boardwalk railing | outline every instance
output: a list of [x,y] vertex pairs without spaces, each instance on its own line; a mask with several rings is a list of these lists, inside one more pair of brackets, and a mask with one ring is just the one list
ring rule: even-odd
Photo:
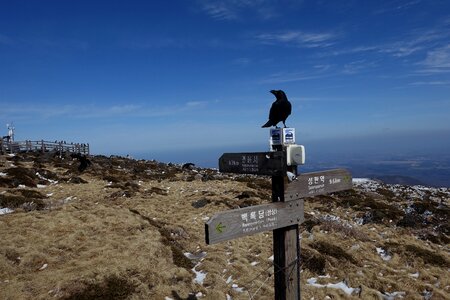
[[53,142],[41,140],[42,141],[34,141],[28,140],[22,141],[8,142],[4,140],[0,140],[0,152],[5,154],[8,153],[31,152],[45,152],[56,151],[74,153],[78,153],[90,155],[89,144],[81,143],[67,143],[62,141],[58,142],[58,141]]

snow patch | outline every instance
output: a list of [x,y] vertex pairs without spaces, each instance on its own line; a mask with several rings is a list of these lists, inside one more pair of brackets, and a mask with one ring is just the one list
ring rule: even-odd
[[46,178],[40,174],[38,173],[40,172],[36,172],[36,175],[42,180],[44,180],[50,182],[52,184],[56,184],[59,182],[57,181]]
[[0,177],[4,177],[8,175],[7,174],[2,172],[0,172]]
[[393,292],[391,293],[387,292],[383,292],[385,293],[380,293],[383,299],[386,300],[394,300],[398,297],[399,298],[404,298],[402,297],[406,295],[406,292]]
[[9,208],[0,208],[0,215],[8,214],[13,212],[15,211]]
[[193,281],[198,284],[203,285],[204,280],[206,277],[207,273],[202,271],[197,271],[196,269],[200,264],[199,262],[195,267],[191,269],[195,274],[196,276],[194,280]]
[[314,278],[314,277],[307,280],[307,284],[315,287],[322,288],[329,288],[340,289],[348,295],[350,295],[355,291],[359,291],[359,289],[357,288],[352,288],[350,287],[343,281],[337,283],[319,284],[317,282],[317,278]]
[[182,253],[189,259],[192,260],[199,260],[204,258],[205,256],[206,258],[207,252],[202,251],[204,252],[196,253],[198,254],[193,254],[189,252]]
[[232,286],[233,290],[240,293],[244,291],[245,290],[241,287],[240,287],[236,284],[232,284]]
[[77,198],[73,196],[70,196],[62,200],[62,203],[65,204],[72,200],[74,200]]
[[388,254],[386,250],[382,248],[378,247],[376,247],[376,250],[377,252],[383,260],[387,261],[391,260],[392,256]]
[[354,178],[353,177],[352,182],[356,184],[360,184],[372,182],[376,182],[375,181],[368,178]]

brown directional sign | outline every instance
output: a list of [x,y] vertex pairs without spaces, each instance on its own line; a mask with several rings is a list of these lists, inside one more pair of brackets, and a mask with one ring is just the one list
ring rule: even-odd
[[320,195],[343,190],[352,189],[352,176],[346,169],[335,169],[334,170],[330,170],[318,172],[305,173],[300,175],[292,182],[288,184],[285,193],[285,201]]
[[219,159],[219,171],[226,173],[253,174],[260,175],[283,175],[286,169],[286,165],[283,151],[277,151],[275,152],[266,152],[244,153],[224,153]]
[[304,203],[302,199],[292,200],[294,201],[282,202],[276,202],[268,204],[253,206],[221,212],[213,216],[205,225],[205,236],[207,244],[212,244],[265,231],[269,231],[291,225],[303,223],[304,219]]

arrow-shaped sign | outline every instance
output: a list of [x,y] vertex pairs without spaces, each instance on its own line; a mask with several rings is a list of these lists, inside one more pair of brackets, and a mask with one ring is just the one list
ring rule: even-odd
[[226,226],[224,226],[221,222],[217,224],[216,227],[215,226],[217,232],[222,233],[223,233],[224,228],[226,228]]
[[296,224],[301,224],[304,220],[304,214],[303,210],[304,206],[302,198],[287,202],[278,202],[247,207],[218,213],[209,219],[205,226],[205,235],[207,244],[214,244],[219,242],[253,234],[260,232],[272,230]]
[[333,192],[352,189],[352,176],[346,169],[335,169],[331,170],[301,174],[292,182],[288,184],[284,195],[286,201],[326,194]]
[[273,152],[265,152],[243,153],[224,153],[219,160],[219,171],[226,173],[251,174],[264,175],[283,175],[285,171],[286,167],[284,152],[282,151],[277,151]]

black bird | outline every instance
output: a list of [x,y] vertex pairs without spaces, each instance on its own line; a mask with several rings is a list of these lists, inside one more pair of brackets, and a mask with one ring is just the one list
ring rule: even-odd
[[287,118],[291,113],[292,108],[291,104],[288,100],[284,91],[280,90],[271,90],[270,92],[275,95],[276,101],[272,104],[269,115],[269,121],[262,126],[262,128],[274,126],[277,127],[278,122],[283,122],[284,127],[286,128],[285,122]]
[[73,153],[69,155],[73,158],[77,158],[80,162],[80,164],[78,168],[79,172],[83,172],[87,167],[91,165],[91,161],[85,156],[87,155],[83,155],[80,153]]

